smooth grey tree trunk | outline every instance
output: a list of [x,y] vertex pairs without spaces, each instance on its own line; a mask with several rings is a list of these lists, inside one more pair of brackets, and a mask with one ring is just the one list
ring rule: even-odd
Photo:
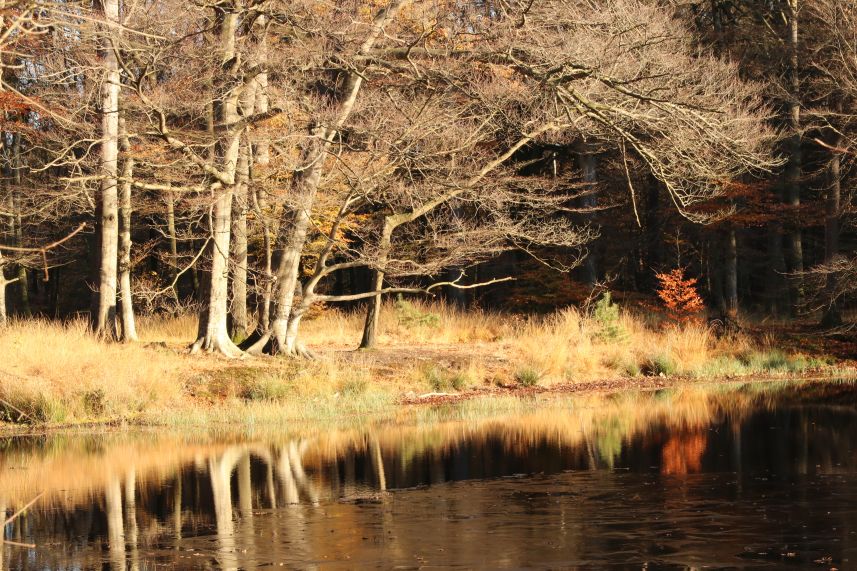
[[171,191],[167,191],[165,195],[166,211],[166,218],[170,257],[170,268],[169,273],[171,282],[175,281],[179,272],[178,263],[178,253],[176,228],[175,219],[175,194]]
[[[100,203],[100,249],[98,263],[97,303],[91,326],[98,336],[117,338],[118,334],[116,317],[118,258],[118,193],[117,182],[119,139],[119,106],[120,70],[112,39],[115,29],[104,26],[103,63],[104,76],[101,91],[101,116]],[[104,18],[108,23],[119,25],[119,0],[104,0],[102,4]]]
[[131,249],[132,245],[131,226],[132,204],[132,182],[134,162],[127,133],[125,129],[125,121],[120,119],[120,143],[124,158],[122,171],[121,194],[119,213],[119,275],[121,318],[121,340],[128,342],[138,341],[136,327],[131,285]]
[[[198,334],[198,338],[191,348],[192,353],[202,350],[208,352],[218,352],[231,357],[241,356],[242,352],[231,340],[228,329],[229,258],[231,234],[232,205],[241,132],[236,130],[228,130],[217,143],[215,155],[229,184],[211,182],[211,189],[213,201],[208,219],[210,268],[206,296],[201,307]],[[233,82],[235,71],[224,69],[220,84],[223,88],[222,102],[215,109],[217,123],[227,126],[233,125],[238,119],[238,102],[240,86]],[[235,61],[238,14],[233,11],[220,14],[219,23],[221,58],[225,68]]]
[[248,234],[247,229],[249,166],[249,149],[243,143],[240,147],[236,178],[235,193],[232,205],[232,262],[233,266],[230,310],[231,336],[235,343],[241,343],[246,337],[248,328],[247,295]]
[[[312,129],[309,142],[303,152],[304,163],[310,166],[293,179],[294,212],[284,218],[278,234],[284,238],[276,273],[276,283],[274,295],[276,305],[270,329],[249,351],[256,352],[270,344],[270,352],[296,355],[303,352],[297,341],[298,325],[302,316],[296,316],[296,322],[290,326],[296,291],[299,287],[300,261],[307,238],[310,217],[323,172],[326,156],[336,135],[347,122],[353,110],[363,83],[363,76],[357,73],[349,73],[343,91],[343,97],[339,99],[334,120],[330,127],[318,125]],[[364,54],[371,50],[386,25],[409,0],[395,0],[377,14],[367,35],[358,50],[358,54]]]
[[[273,287],[273,248],[268,209],[267,190],[262,183],[270,164],[270,144],[263,130],[251,136],[253,162],[251,172],[252,198],[262,233],[262,239],[264,267],[264,281],[262,289],[262,299],[257,311],[258,317],[258,326],[261,331],[266,331],[270,328]],[[267,113],[269,109],[268,78],[268,48],[266,31],[267,21],[263,14],[256,19],[253,31],[256,41],[255,58],[260,71],[254,78],[253,93],[255,97],[254,109],[256,113]]]

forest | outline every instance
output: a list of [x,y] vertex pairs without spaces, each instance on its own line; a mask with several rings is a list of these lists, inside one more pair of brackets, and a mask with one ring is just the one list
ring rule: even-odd
[[[436,323],[449,317],[519,333],[571,324],[579,333],[593,320],[602,330],[589,341],[651,335],[676,335],[690,327],[708,352],[727,335],[791,328],[849,342],[856,268],[852,205],[857,136],[857,5],[833,0],[431,0],[353,1],[175,0],[6,0],[0,7],[0,175],[0,323],[6,325],[4,352],[14,362],[18,345],[44,345],[40,359],[51,361],[51,345],[72,332],[103,349],[141,339],[155,348],[167,340],[145,334],[178,322],[189,332],[180,350],[244,358],[283,354],[311,361],[327,348],[377,348],[387,320],[421,329],[401,346],[445,336]],[[649,358],[618,366],[630,374],[676,372]],[[521,382],[546,376],[543,364],[530,364],[513,375]],[[326,319],[331,328],[319,338],[305,333]],[[44,375],[31,367],[15,378]],[[478,337],[448,339],[452,346]]]

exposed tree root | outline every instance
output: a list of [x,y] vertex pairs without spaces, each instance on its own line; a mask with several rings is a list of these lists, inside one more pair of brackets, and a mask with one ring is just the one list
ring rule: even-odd
[[241,358],[245,356],[245,352],[237,346],[225,334],[213,337],[206,335],[199,337],[191,346],[189,350],[191,354],[196,354],[200,352],[213,353],[218,353],[230,358]]

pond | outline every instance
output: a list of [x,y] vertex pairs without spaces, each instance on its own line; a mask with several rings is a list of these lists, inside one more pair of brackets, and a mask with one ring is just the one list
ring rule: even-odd
[[339,425],[249,431],[72,433],[0,439],[0,507],[9,516],[35,498],[33,506],[5,525],[1,569],[242,569],[265,567],[344,569],[491,568],[525,569],[622,567],[652,569],[854,568],[857,564],[857,384],[829,381],[687,386],[652,392],[527,399],[502,404],[470,403],[404,411],[397,418]]

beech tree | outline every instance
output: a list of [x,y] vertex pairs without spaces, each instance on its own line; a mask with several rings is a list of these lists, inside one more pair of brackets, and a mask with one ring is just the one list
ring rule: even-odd
[[[98,222],[86,248],[64,242],[72,276],[62,287],[79,292],[82,265],[91,263],[97,300],[90,318],[99,335],[135,339],[134,302],[146,311],[191,308],[199,312],[199,329],[190,351],[242,356],[244,351],[310,355],[300,342],[301,319],[318,303],[365,301],[367,314],[361,346],[375,343],[383,295],[395,292],[432,294],[444,289],[481,287],[514,275],[479,280],[472,268],[510,251],[521,252],[547,267],[567,273],[586,259],[587,246],[600,232],[593,213],[607,207],[653,234],[672,224],[660,207],[668,201],[676,218],[693,228],[729,217],[735,206],[731,191],[750,180],[776,177],[783,162],[771,154],[777,135],[765,85],[742,79],[726,53],[709,54],[670,6],[644,0],[574,3],[546,0],[495,3],[410,0],[338,3],[237,0],[183,4],[168,0],[144,3],[109,1],[97,6],[63,3],[48,34],[25,60],[20,86],[32,102],[16,159],[27,165],[3,173],[6,181],[21,173],[21,185],[37,189],[15,209],[25,213],[23,241],[36,246],[64,236],[84,221]],[[368,284],[344,289],[336,284],[360,270],[371,274]],[[737,264],[734,260],[729,299],[737,305]],[[586,280],[594,283],[600,274],[593,261]],[[595,182],[605,198],[592,199]]]

